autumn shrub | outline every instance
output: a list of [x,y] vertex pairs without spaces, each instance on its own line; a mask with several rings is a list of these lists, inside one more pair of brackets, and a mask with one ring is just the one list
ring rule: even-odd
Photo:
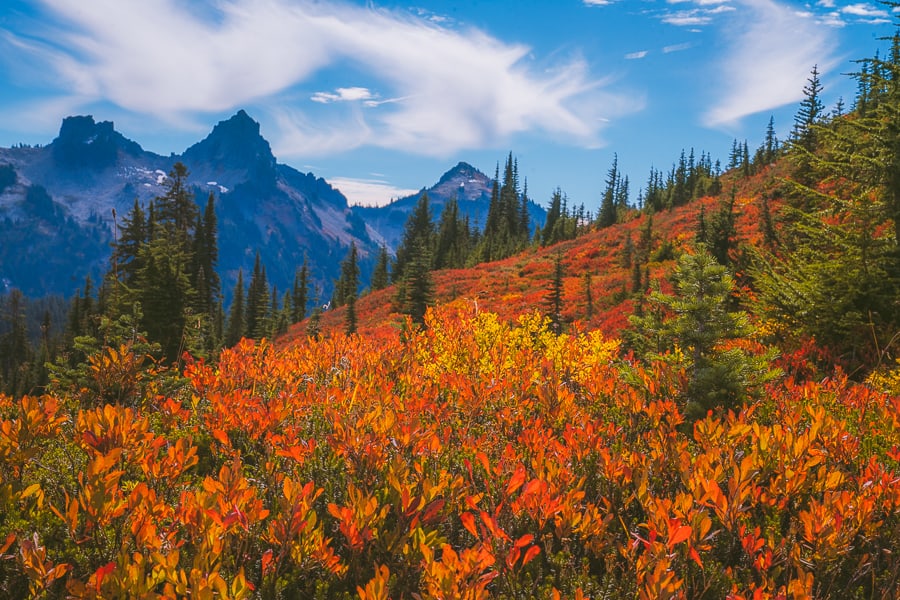
[[769,382],[759,397],[687,423],[680,399],[689,380],[683,368],[668,361],[631,362],[616,342],[594,331],[554,335],[543,317],[531,313],[511,323],[462,299],[426,315],[426,328],[388,336],[334,335],[277,348],[265,342],[242,342],[214,363],[188,362],[178,377],[182,387],[155,386],[137,402],[91,406],[51,396],[0,400],[0,597],[466,598],[889,598],[898,587],[900,534],[900,425],[898,396],[835,377],[813,381],[792,378]]

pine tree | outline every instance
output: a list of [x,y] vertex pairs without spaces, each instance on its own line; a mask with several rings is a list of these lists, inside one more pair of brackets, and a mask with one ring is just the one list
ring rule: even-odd
[[307,260],[305,256],[302,265],[295,274],[291,298],[291,323],[299,323],[306,317],[308,287],[309,285],[309,270]]
[[124,218],[121,233],[116,241],[113,254],[117,272],[116,276],[125,286],[132,287],[135,283],[140,266],[140,255],[141,249],[149,240],[149,231],[146,216],[139,202],[135,199],[134,204],[128,215]]
[[614,154],[613,163],[608,172],[606,182],[606,186],[601,201],[597,222],[598,228],[606,228],[616,223],[617,216],[616,205],[616,186],[619,176],[617,162],[617,155]]
[[376,291],[386,288],[389,283],[389,263],[390,259],[386,247],[382,245],[371,279],[371,290]]
[[4,309],[0,316],[0,320],[7,332],[0,337],[0,391],[13,396],[17,397],[29,392],[30,384],[28,374],[33,357],[27,334],[25,314],[25,298],[19,289],[13,289],[6,297],[0,308]]
[[747,336],[752,332],[745,313],[728,309],[734,282],[724,266],[719,264],[701,246],[696,252],[682,254],[673,276],[674,294],[670,295],[656,291],[650,297],[651,306],[643,317],[633,317],[631,321],[637,335],[633,331],[631,338],[639,353],[649,360],[657,359],[678,347],[682,354],[667,354],[670,359],[683,360],[689,379],[684,398],[686,416],[693,421],[715,408],[729,409],[761,391],[761,385],[775,374],[766,366],[772,355],[752,356],[738,346],[724,348],[721,342]]
[[404,278],[406,267],[415,259],[413,248],[424,247],[431,259],[435,235],[428,195],[423,192],[413,211],[408,218],[405,225],[402,239],[395,256],[392,278],[396,282]]
[[562,334],[562,315],[563,293],[563,285],[564,269],[562,261],[562,252],[558,251],[554,260],[553,267],[553,276],[546,302],[548,308],[551,330],[557,335]]
[[430,249],[424,243],[423,239],[417,239],[413,247],[413,255],[403,282],[404,295],[402,308],[404,313],[410,315],[413,322],[419,325],[424,325],[427,308],[433,303],[433,297],[434,293],[430,267],[431,263]]
[[338,286],[341,290],[341,295],[343,302],[346,306],[345,331],[348,335],[356,332],[357,326],[356,303],[358,295],[358,282],[360,270],[358,264],[358,252],[355,243],[352,243],[347,256],[341,265],[341,275]]
[[216,270],[218,261],[217,230],[217,221],[214,204],[214,196],[210,193],[203,214],[198,216],[194,234],[194,242],[192,282],[197,294],[195,307],[197,312],[209,315],[213,314],[214,308],[219,301],[220,291],[220,281]]
[[824,108],[821,98],[822,87],[819,77],[817,65],[815,65],[803,89],[804,97],[799,107],[791,137],[792,144],[808,152],[814,151],[816,144],[815,126],[820,122]]
[[585,297],[585,317],[588,322],[593,318],[594,304],[592,289],[592,277],[589,271],[583,275],[583,286]]
[[269,300],[269,291],[265,268],[261,264],[260,255],[257,251],[250,283],[248,288],[245,318],[244,336],[255,339],[261,339],[267,335]]

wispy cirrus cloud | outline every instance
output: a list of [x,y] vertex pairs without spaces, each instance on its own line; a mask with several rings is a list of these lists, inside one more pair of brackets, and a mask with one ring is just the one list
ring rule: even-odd
[[[440,155],[501,140],[518,133],[535,133],[595,146],[608,119],[640,109],[640,103],[610,90],[608,83],[593,74],[584,60],[577,58],[550,65],[536,65],[528,45],[504,43],[479,30],[451,28],[438,19],[338,2],[321,3],[310,0],[211,0],[186,4],[175,0],[146,0],[136,3],[113,0],[39,0],[44,13],[28,36],[6,35],[1,48],[9,64],[24,61],[46,74],[45,86],[73,103],[109,102],[135,114],[146,114],[173,124],[197,115],[253,105],[273,116],[284,129],[272,146],[322,153],[368,144]],[[346,86],[309,91],[317,74],[349,65],[367,81],[347,81]]]
[[732,0],[667,0],[668,5],[691,5],[688,7],[675,10],[663,10],[658,17],[664,22],[671,25],[690,27],[699,27],[711,24],[716,16],[733,11]]
[[836,64],[831,30],[820,27],[813,16],[796,11],[788,4],[771,0],[735,0],[741,10],[722,31],[723,39],[728,41],[727,51],[717,66],[722,91],[706,114],[704,120],[706,125],[716,127],[733,123],[747,116],[800,100],[802,96],[802,84],[808,77],[813,66],[818,65],[819,73],[825,73]]

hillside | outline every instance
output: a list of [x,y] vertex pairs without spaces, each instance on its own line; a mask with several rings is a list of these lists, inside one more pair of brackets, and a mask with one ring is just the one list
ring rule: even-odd
[[[648,215],[634,211],[626,222],[604,229],[593,229],[574,239],[546,247],[536,247],[504,260],[480,264],[466,269],[434,271],[435,305],[441,305],[459,299],[480,310],[494,313],[508,322],[536,310],[546,314],[546,301],[553,277],[553,266],[557,255],[561,255],[564,274],[563,319],[585,330],[598,329],[608,336],[618,337],[627,325],[627,316],[632,313],[632,266],[625,262],[624,251],[626,235],[638,244],[642,227],[646,227]],[[707,196],[686,205],[652,215],[653,244],[647,251],[651,254],[666,242],[671,242],[676,253],[692,245],[695,237],[701,206],[709,214],[713,213],[727,195]],[[759,247],[763,236],[759,214],[759,194],[774,177],[772,171],[766,171],[747,181],[735,180],[736,190],[735,211],[738,242]],[[386,334],[397,329],[402,319],[392,299],[396,292],[394,286],[363,296],[358,300],[359,330],[361,334]],[[324,313],[321,320],[323,331],[340,331],[346,310],[339,308]],[[649,262],[651,280],[663,280],[675,264],[670,255],[666,260]],[[288,344],[304,338],[307,322],[295,326],[278,344]],[[587,316],[585,274],[590,274],[590,294],[593,300],[592,317]]]

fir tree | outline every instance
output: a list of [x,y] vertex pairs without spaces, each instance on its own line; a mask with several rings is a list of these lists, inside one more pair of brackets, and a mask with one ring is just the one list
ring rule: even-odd
[[347,256],[341,265],[341,276],[338,286],[341,290],[341,294],[343,302],[346,306],[345,331],[348,335],[356,332],[357,326],[356,303],[358,295],[358,280],[359,276],[358,253],[355,243],[352,243]]
[[382,245],[371,279],[371,290],[376,291],[386,288],[389,283],[389,263],[390,259],[386,247]]
[[601,201],[597,222],[598,228],[606,228],[616,223],[617,216],[616,205],[616,186],[618,179],[617,155],[614,154],[614,158],[613,163],[608,172],[606,182],[606,186]]
[[433,302],[433,283],[430,270],[431,262],[430,250],[424,243],[423,239],[417,239],[413,247],[413,255],[402,286],[404,292],[403,305],[403,312],[411,317],[413,322],[419,325],[424,325],[424,319],[427,309]]
[[554,260],[553,267],[553,276],[546,302],[548,309],[551,330],[559,336],[562,332],[562,314],[564,269],[562,261],[562,252],[558,251]]
[[428,195],[423,192],[413,211],[408,218],[405,225],[402,239],[396,253],[392,274],[392,278],[396,282],[404,278],[406,268],[415,258],[413,249],[421,247],[427,250],[429,258],[431,258],[435,235]]
[[295,274],[292,291],[291,300],[291,323],[299,323],[306,317],[308,287],[309,285],[309,267],[305,256],[302,265]]
[[244,287],[242,270],[239,270],[236,283],[234,288],[224,343],[226,347],[231,347],[238,343],[243,336],[246,330],[244,303]]
[[815,150],[816,142],[815,126],[820,122],[824,108],[821,98],[822,86],[820,82],[817,66],[815,64],[803,90],[804,98],[801,103],[796,116],[791,136],[792,144],[808,152]]
[[[686,416],[694,420],[717,408],[731,409],[761,391],[761,385],[775,374],[766,366],[772,355],[754,356],[736,346],[724,348],[721,342],[747,336],[751,331],[746,313],[729,311],[730,297],[734,283],[724,266],[720,265],[701,246],[696,253],[685,253],[679,260],[673,277],[674,295],[669,295],[656,291],[650,296],[651,309],[642,317],[633,317],[631,321],[638,334],[631,336],[640,354],[651,360],[656,359],[678,347],[683,354],[667,354],[671,360],[683,360],[689,379],[684,398]],[[662,309],[662,318],[657,309]]]
[[248,288],[245,318],[245,336],[254,339],[261,339],[267,335],[269,300],[269,291],[265,268],[261,264],[259,252],[257,251],[250,283]]

